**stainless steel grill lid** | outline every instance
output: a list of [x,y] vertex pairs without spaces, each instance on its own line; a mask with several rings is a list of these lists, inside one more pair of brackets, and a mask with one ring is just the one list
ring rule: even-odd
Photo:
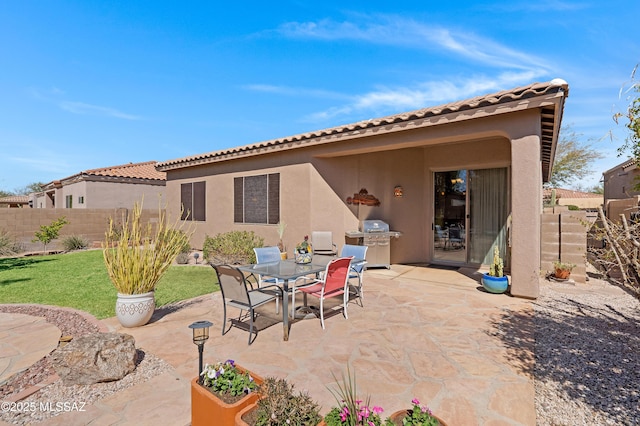
[[385,222],[381,220],[362,220],[362,231],[366,233],[381,232],[389,232],[389,225]]

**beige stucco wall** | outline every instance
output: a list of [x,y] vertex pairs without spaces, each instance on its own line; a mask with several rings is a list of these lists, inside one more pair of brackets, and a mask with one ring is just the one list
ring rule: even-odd
[[[55,190],[56,204],[56,209],[66,209],[66,197],[70,195],[73,197],[72,206],[73,209],[95,209],[132,208],[135,202],[139,202],[144,199],[143,205],[144,209],[157,209],[161,198],[164,205],[165,186],[161,185],[152,185],[137,183],[86,181],[80,181],[65,185],[61,188]],[[39,207],[39,203],[43,201],[43,197],[39,197],[35,200]],[[84,196],[84,203],[80,204],[78,198]],[[45,194],[44,199],[48,198]]]
[[[328,144],[310,145],[293,150],[277,150],[263,149],[263,154],[171,171],[167,174],[168,213],[175,216],[179,214],[181,183],[205,180],[207,187],[207,222],[196,223],[196,232],[192,241],[194,247],[200,247],[205,236],[236,229],[251,230],[264,237],[266,245],[277,244],[277,233],[275,225],[246,225],[233,223],[233,177],[279,172],[281,185],[281,219],[288,224],[283,241],[290,249],[313,230],[329,230],[333,232],[335,242],[339,247],[345,242],[344,233],[357,228],[360,220],[371,218],[381,219],[389,223],[392,229],[403,232],[402,238],[392,239],[391,263],[429,262],[432,258],[433,172],[460,169],[509,167],[511,186],[518,189],[511,193],[512,231],[512,251],[511,260],[512,294],[534,298],[538,296],[540,256],[540,217],[542,201],[542,181],[540,143],[540,117],[536,109],[519,112],[450,124],[414,129],[405,123],[388,127],[388,133],[356,136]],[[380,200],[381,206],[373,207],[347,205],[346,198],[358,192],[362,187]],[[405,190],[402,198],[393,198],[393,190],[398,184]]]
[[[0,230],[7,232],[11,238],[21,243],[27,251],[42,250],[42,242],[32,242],[36,231],[43,225],[49,225],[54,221],[64,216],[69,223],[61,228],[59,238],[48,245],[48,250],[57,250],[62,248],[61,242],[66,236],[77,235],[86,238],[92,246],[100,247],[100,243],[104,240],[110,217],[118,223],[126,212],[120,209],[38,209],[25,208],[21,209],[0,209]],[[145,210],[142,215],[142,222],[157,223],[158,210]]]

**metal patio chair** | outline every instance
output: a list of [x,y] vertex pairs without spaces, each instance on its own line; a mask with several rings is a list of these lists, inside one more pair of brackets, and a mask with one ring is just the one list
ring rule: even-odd
[[[282,296],[282,290],[276,285],[266,286],[255,289],[248,279],[239,269],[229,265],[211,265],[216,272],[223,300],[224,314],[222,326],[222,335],[224,335],[234,326],[249,331],[249,345],[254,341],[257,336],[257,330],[254,331],[254,322],[256,318],[255,308],[261,306]],[[227,306],[231,306],[239,309],[240,313],[237,319],[229,319],[231,325],[226,330],[227,316]],[[248,316],[249,320],[249,325],[247,326],[245,321]],[[255,335],[252,340],[253,333]]]
[[337,256],[337,246],[333,242],[332,235],[332,231],[312,231],[311,241],[312,249],[314,255],[322,255]]
[[349,290],[359,298],[360,302],[360,306],[363,306],[363,278],[366,261],[366,253],[369,246],[344,244],[342,248],[340,256],[343,257],[352,257],[355,259],[363,259],[363,261],[357,262],[352,262],[350,266],[349,280],[356,278],[358,281],[357,285],[349,285]]
[[318,298],[320,302],[320,308],[319,306],[321,324],[323,329],[325,329],[324,318],[324,301],[328,298],[335,297],[343,295],[343,316],[348,319],[347,309],[348,303],[348,284],[350,265],[352,257],[345,257],[332,260],[327,266],[322,279],[318,279],[313,283],[305,287],[299,288],[299,291],[303,292],[305,296],[305,307],[306,305],[306,296],[311,295]]

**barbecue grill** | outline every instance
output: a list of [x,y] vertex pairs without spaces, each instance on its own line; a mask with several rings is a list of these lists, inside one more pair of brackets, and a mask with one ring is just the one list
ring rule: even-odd
[[381,220],[363,220],[360,227],[360,232],[356,233],[349,233],[348,236],[356,236],[362,239],[362,244],[368,247],[366,258],[367,261],[366,268],[379,267],[384,267],[390,270],[390,238],[393,237],[397,238],[401,236],[401,233],[397,231],[390,231],[388,224]]

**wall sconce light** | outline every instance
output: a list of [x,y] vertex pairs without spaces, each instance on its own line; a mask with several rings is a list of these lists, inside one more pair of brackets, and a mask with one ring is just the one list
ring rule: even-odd
[[396,186],[394,189],[394,197],[398,198],[403,197],[403,187],[401,186]]
[[191,328],[193,333],[193,343],[198,346],[199,356],[198,384],[203,384],[203,378],[201,374],[203,370],[203,348],[205,343],[209,337],[209,328],[213,325],[210,321],[202,320],[201,321],[197,321],[189,325],[189,328]]

